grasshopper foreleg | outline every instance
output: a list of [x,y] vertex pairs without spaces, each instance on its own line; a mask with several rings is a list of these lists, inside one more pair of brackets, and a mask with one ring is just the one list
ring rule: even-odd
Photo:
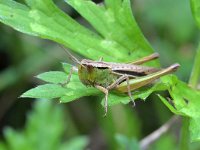
[[62,87],[63,86],[64,87],[65,86],[69,83],[72,76],[73,72],[77,70],[73,65],[70,70],[69,74],[67,78],[67,80],[62,83],[60,83]]

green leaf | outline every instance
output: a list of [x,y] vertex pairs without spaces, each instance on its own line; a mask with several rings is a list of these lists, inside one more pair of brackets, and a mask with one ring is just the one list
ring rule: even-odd
[[[8,25],[21,32],[33,35],[52,40],[65,45],[65,46],[86,56],[86,54],[83,50],[91,49],[92,45],[97,44],[101,39],[97,34],[90,31],[76,22],[69,16],[56,7],[56,5],[50,0],[26,0],[27,6],[11,0],[1,0],[0,7],[0,21]],[[96,53],[93,53],[93,58],[95,54],[96,56]]]
[[169,109],[173,111],[171,112],[178,114],[178,115],[187,116],[190,118],[190,125],[189,127],[191,140],[194,141],[199,141],[200,139],[200,126],[199,128],[200,120],[200,108],[199,110],[200,103],[199,99],[200,95],[200,91],[193,89],[190,87],[185,83],[177,79],[177,77],[173,76],[167,76],[169,77],[164,77],[162,78],[164,83],[165,83],[168,85],[168,89],[173,100],[174,109],[171,107],[169,102],[163,98],[161,98]]
[[177,145],[177,141],[175,136],[171,132],[167,132],[169,133],[166,133],[163,135],[158,139],[150,145],[149,144],[148,150],[170,150],[168,149],[173,150],[178,150],[179,148]]
[[143,100],[145,100],[148,96],[154,92],[159,91],[163,91],[167,90],[167,89],[166,85],[161,82],[162,81],[156,81],[158,82],[152,85],[141,88],[139,91],[135,91],[133,94],[135,97],[135,99],[139,98]]
[[38,75],[36,77],[42,80],[50,83],[56,83],[54,84],[63,83],[67,80],[68,77],[66,73],[59,71],[48,71],[50,72],[46,72]]
[[[139,28],[133,16],[131,8],[130,1],[128,0],[120,1],[106,0],[104,5],[97,5],[91,1],[79,0],[64,0],[79,12],[96,30],[104,39],[99,43],[102,47],[107,49],[106,54],[115,57],[116,55],[115,61],[119,60],[128,61],[134,60],[143,56],[145,56],[153,52],[153,50],[149,43],[147,42]],[[97,49],[100,50],[102,49]]]
[[[38,100],[35,105],[34,108],[34,113],[33,111],[29,116],[27,124],[26,122],[26,126],[25,135],[29,135],[28,140],[29,140],[33,143],[33,147],[38,147],[39,144],[40,149],[50,149],[48,150],[58,149],[59,146],[60,148],[60,143],[64,132],[67,125],[65,121],[64,120],[64,113],[62,107],[54,106],[53,105],[50,101],[42,100]],[[46,142],[41,142],[41,139],[45,139]]]
[[87,137],[83,136],[79,136],[80,137],[78,137],[73,138],[60,146],[62,147],[58,150],[84,150],[88,144],[89,142]]
[[[73,72],[72,76],[69,83],[68,84],[64,86],[57,84],[58,83],[64,83],[66,80],[68,76],[63,72],[56,71],[52,71],[50,72],[46,72],[41,74],[37,76],[38,78],[51,83],[56,83],[54,84],[47,84],[41,85],[35,88],[29,90],[21,95],[21,97],[38,98],[48,98],[46,99],[60,98],[60,102],[69,102],[77,99],[84,96],[98,95],[101,92],[96,89],[92,87],[87,87],[82,84],[79,79],[77,72]],[[64,63],[63,64],[63,69],[67,71],[66,73],[70,71],[71,65]]]
[[8,144],[7,148],[8,146],[8,148],[13,150],[22,149],[22,150],[29,149],[29,145],[30,146],[28,142],[25,141],[27,140],[26,137],[22,134],[21,134],[13,129],[8,127],[5,130],[4,128],[4,133],[6,140],[6,141]]
[[8,145],[8,149],[17,150],[23,150],[30,149],[28,150],[43,149],[54,150],[59,148],[60,146],[60,142],[66,125],[64,122],[63,110],[59,107],[57,106],[53,106],[51,102],[50,101],[42,100],[37,100],[34,106],[34,111],[30,112],[27,120],[24,130],[23,130],[19,132],[11,128],[6,128],[4,131],[6,142],[7,147]]
[[32,30],[31,26],[31,22],[33,22],[29,16],[28,14],[29,14],[30,9],[26,6],[16,2],[17,1],[9,0],[1,0],[0,7],[0,21],[8,25],[9,25],[19,31],[25,33],[32,35],[38,35]]
[[[72,6],[82,15],[86,18],[96,31],[92,31],[81,25],[59,9],[51,0],[26,0],[26,5],[10,0],[1,0],[0,7],[0,21],[8,25],[21,32],[52,40],[64,45],[72,50],[77,52],[86,57],[98,60],[102,55],[106,61],[132,61],[142,56],[146,56],[154,51],[146,40],[139,28],[132,14],[129,0],[119,1],[107,0],[105,5],[100,6],[90,1],[80,0],[66,1]],[[156,65],[154,61],[150,65]]]
[[[92,88],[82,87],[85,86],[80,84],[80,87],[78,89],[76,88],[78,83],[76,83],[73,89],[71,88],[67,89],[65,93],[60,98],[60,102],[69,102],[85,96],[99,95],[100,91],[97,90],[97,89],[90,87]],[[75,83],[70,83],[69,85],[70,87],[70,84],[74,84]]]
[[120,146],[120,150],[140,150],[139,144],[136,140],[135,138],[131,138],[131,139],[123,135],[119,134],[118,133],[115,137],[115,138],[119,145]]
[[200,1],[198,0],[190,0],[191,4],[192,12],[195,19],[198,27],[200,28]]
[[[151,94],[156,91],[160,91],[167,90],[167,89],[166,85],[160,82],[159,82],[155,84],[150,87],[151,86],[148,86],[144,87],[139,89],[141,90],[137,90],[132,92],[132,96],[134,100],[143,99],[141,100],[146,100],[147,97]],[[110,106],[122,103],[123,104],[129,104],[127,103],[131,102],[130,98],[127,93],[123,94],[121,94],[114,92],[110,92],[110,94],[108,96],[108,106]],[[103,106],[104,104],[104,97],[101,103]]]
[[2,142],[0,142],[0,150],[7,150],[8,149],[4,143]]
[[85,136],[79,136],[69,139],[63,143],[62,144],[63,138],[64,133],[66,133],[65,129],[69,122],[67,122],[66,117],[62,114],[66,114],[66,111],[64,112],[60,105],[53,105],[51,101],[41,100],[39,100],[35,102],[34,106],[33,111],[29,113],[26,124],[24,129],[19,132],[11,128],[7,128],[4,130],[5,140],[7,142],[0,142],[0,149],[2,150],[6,149],[19,150],[69,150],[77,149],[75,150],[81,150],[85,148],[88,143],[88,138]]
[[65,94],[66,90],[65,88],[60,85],[54,84],[43,84],[45,85],[41,85],[37,87],[27,91],[28,92],[23,93],[20,97],[38,98],[44,98],[51,99],[60,97]]
[[[130,101],[130,99],[127,94],[125,95],[126,94],[121,95],[112,93],[109,93],[108,98],[108,106],[110,106],[122,103],[123,104],[128,104]],[[104,96],[101,103],[102,105],[103,106],[104,106],[105,98],[105,94]]]

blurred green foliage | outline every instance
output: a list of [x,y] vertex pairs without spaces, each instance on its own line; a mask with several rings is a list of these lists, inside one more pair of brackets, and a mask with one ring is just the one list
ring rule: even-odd
[[135,140],[137,139],[131,138],[133,139],[126,138],[128,137],[120,134],[117,134],[116,137],[115,137],[119,144],[120,148],[118,149],[125,150],[140,150],[140,148],[139,143]]
[[138,9],[139,13],[139,18],[138,22],[141,27],[143,32],[156,50],[156,51],[160,53],[160,60],[162,65],[168,65],[172,62],[177,61],[184,67],[180,67],[178,72],[176,74],[183,80],[187,82],[189,78],[192,66],[192,60],[194,59],[195,53],[196,45],[198,41],[198,36],[197,27],[195,26],[195,22],[192,16],[190,5],[190,0],[181,0],[181,4],[179,0],[170,0],[166,1],[158,0],[150,0],[148,1],[142,0],[140,1],[136,1],[139,5],[134,9]]
[[190,0],[191,4],[191,8],[192,8],[193,15],[196,21],[196,23],[200,29],[200,2],[197,0]]
[[68,130],[71,130],[67,127],[68,125],[64,121],[64,113],[63,109],[59,106],[53,106],[52,102],[51,101],[41,100],[37,100],[35,103],[34,107],[32,112],[28,113],[27,120],[26,124],[23,130],[19,131],[17,131],[11,128],[6,128],[4,131],[5,138],[5,142],[1,142],[0,145],[0,149],[2,150],[6,150],[10,149],[15,150],[48,150],[83,150],[88,144],[88,138],[84,136],[81,136],[65,140],[64,142],[63,138],[65,134],[67,134]]

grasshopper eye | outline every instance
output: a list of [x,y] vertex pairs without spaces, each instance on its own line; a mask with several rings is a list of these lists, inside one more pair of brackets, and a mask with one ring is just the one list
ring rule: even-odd
[[109,69],[106,67],[96,67],[99,69]]

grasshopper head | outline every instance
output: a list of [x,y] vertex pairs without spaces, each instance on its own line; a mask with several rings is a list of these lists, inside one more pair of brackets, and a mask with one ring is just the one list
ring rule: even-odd
[[78,75],[80,80],[84,85],[89,86],[93,86],[94,82],[93,75],[94,67],[90,65],[89,65],[82,60],[80,64],[78,66]]

